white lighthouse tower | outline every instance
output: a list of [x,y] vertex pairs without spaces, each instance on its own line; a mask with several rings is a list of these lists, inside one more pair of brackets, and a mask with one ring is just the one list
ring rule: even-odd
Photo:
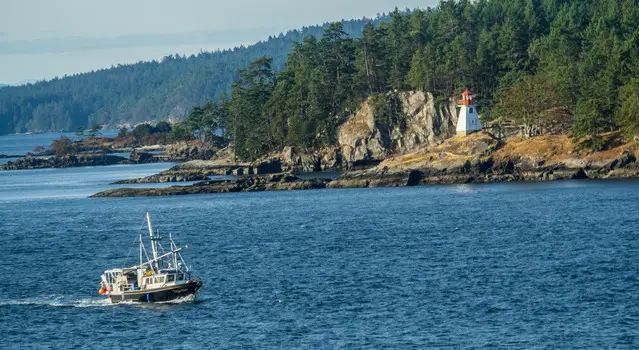
[[478,112],[471,92],[467,88],[462,94],[462,100],[456,101],[460,109],[456,132],[458,136],[465,136],[477,131],[479,131],[483,128],[479,118]]

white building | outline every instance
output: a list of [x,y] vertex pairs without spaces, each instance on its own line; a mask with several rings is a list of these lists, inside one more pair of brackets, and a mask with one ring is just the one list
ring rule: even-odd
[[462,100],[457,101],[458,107],[460,108],[458,121],[456,131],[457,135],[465,136],[477,131],[479,131],[483,128],[479,118],[478,112],[473,99],[472,93],[468,90],[465,90],[462,95]]

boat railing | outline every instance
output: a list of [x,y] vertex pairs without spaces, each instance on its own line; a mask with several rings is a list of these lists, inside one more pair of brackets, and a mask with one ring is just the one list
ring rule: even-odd
[[125,284],[120,286],[121,290],[125,292],[128,291],[135,290],[134,288],[134,284]]

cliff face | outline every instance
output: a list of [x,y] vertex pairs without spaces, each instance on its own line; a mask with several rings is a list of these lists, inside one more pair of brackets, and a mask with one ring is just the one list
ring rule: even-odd
[[[457,113],[454,103],[438,104],[430,93],[416,92],[403,92],[383,96],[377,100],[372,98],[363,103],[355,114],[348,117],[338,130],[338,144],[332,147],[310,151],[287,147],[282,151],[265,156],[250,164],[255,174],[263,174],[283,172],[315,172],[374,165],[390,156],[400,155],[416,151],[428,146],[439,143],[455,135]],[[385,111],[380,113],[380,107]]]
[[457,113],[454,103],[438,104],[430,93],[416,92],[403,92],[387,96],[389,104],[393,104],[389,114],[380,122],[378,107],[371,99],[363,103],[358,112],[350,117],[338,130],[338,144],[345,165],[349,167],[355,165],[378,162],[392,155],[409,153],[440,142],[455,135]]

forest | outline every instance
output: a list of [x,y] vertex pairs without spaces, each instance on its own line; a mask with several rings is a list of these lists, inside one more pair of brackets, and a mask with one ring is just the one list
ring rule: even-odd
[[639,7],[636,0],[505,0],[441,1],[437,8],[403,13],[397,10],[391,13],[389,22],[365,25],[361,37],[350,38],[341,23],[330,24],[321,38],[309,36],[295,43],[282,71],[276,71],[274,59],[264,56],[240,70],[230,96],[194,109],[185,122],[175,125],[173,138],[190,137],[198,130],[224,129],[226,136],[235,143],[237,156],[250,160],[288,145],[304,148],[317,148],[335,144],[337,127],[366,97],[375,100],[375,117],[383,124],[392,115],[394,91],[417,90],[430,92],[441,102],[455,97],[465,88],[471,88],[479,99],[480,112],[485,122],[507,120],[521,125],[523,136],[541,135],[563,119],[568,119],[566,131],[576,140],[594,148],[602,146],[599,135],[604,132],[622,129],[629,138],[639,131]]
[[[63,77],[28,85],[0,88],[0,134],[48,131],[72,131],[80,127],[86,128],[96,124],[104,124],[112,126],[148,121],[155,121],[184,118],[194,106],[203,104],[208,100],[230,93],[238,69],[245,67],[252,61],[265,55],[273,58],[273,69],[281,70],[294,42],[310,36],[321,36],[328,24],[288,31],[251,46],[221,51],[205,52],[190,56],[168,55],[161,60],[116,66],[92,72]],[[343,21],[344,30],[351,36],[359,36],[368,19]],[[381,15],[373,21],[378,24],[386,17]]]

